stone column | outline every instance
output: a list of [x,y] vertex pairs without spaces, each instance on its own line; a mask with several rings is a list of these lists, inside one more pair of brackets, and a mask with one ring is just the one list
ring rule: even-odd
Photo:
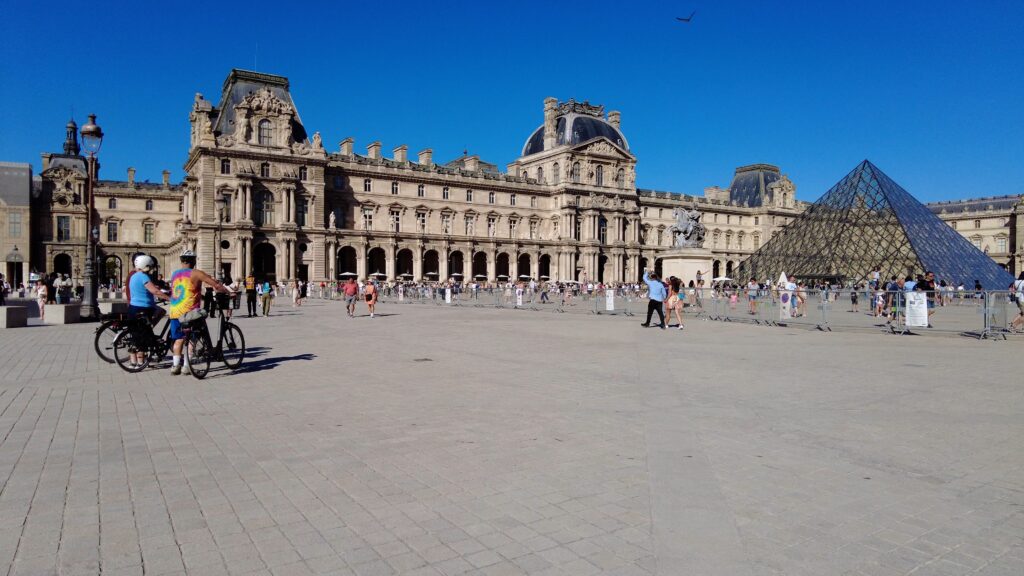
[[422,259],[423,250],[423,246],[417,246],[413,251],[413,280],[418,281],[423,278],[423,257]]
[[316,200],[315,196],[310,196],[307,203],[308,208],[307,211],[307,218],[306,227],[311,228],[320,229],[324,228],[324,225],[316,220],[316,211],[315,213]]
[[396,248],[394,245],[389,245],[385,251],[386,257],[386,268],[385,273],[388,280],[395,280]]
[[356,255],[356,272],[358,279],[366,279],[367,257],[367,247],[364,243],[353,245],[355,249]]
[[295,240],[289,240],[289,262],[288,266],[289,272],[289,280],[294,280],[296,276],[297,245]]
[[450,246],[445,246],[439,251],[439,273],[438,277],[439,281],[445,281],[448,279],[449,269],[449,262]]
[[328,260],[326,268],[328,272],[328,280],[337,280],[336,264],[337,258],[337,245],[336,241],[332,240],[328,243]]
[[495,249],[492,249],[486,252],[488,261],[487,262],[487,273],[489,281],[494,281],[497,279],[496,268],[496,261],[497,253]]

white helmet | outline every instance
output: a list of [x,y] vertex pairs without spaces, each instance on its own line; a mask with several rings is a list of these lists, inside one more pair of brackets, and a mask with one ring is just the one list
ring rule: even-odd
[[134,265],[137,270],[145,270],[151,268],[155,266],[155,260],[151,257],[145,254],[141,254],[136,256],[134,260]]

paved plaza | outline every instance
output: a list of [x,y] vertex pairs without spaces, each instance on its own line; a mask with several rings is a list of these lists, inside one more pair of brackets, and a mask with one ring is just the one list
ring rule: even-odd
[[237,373],[214,370],[204,382],[156,369],[132,376],[98,360],[92,349],[92,325],[37,326],[0,332],[0,574],[221,575],[592,575],[1024,575],[1024,384],[1020,342],[836,332],[688,320],[686,331],[642,329],[637,318],[384,303],[380,318],[347,318],[340,303],[313,302],[300,309],[278,308],[270,318],[238,319],[253,355]]

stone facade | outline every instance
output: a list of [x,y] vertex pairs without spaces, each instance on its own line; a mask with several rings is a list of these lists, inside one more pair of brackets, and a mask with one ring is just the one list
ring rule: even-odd
[[1016,276],[1024,269],[1024,195],[1008,195],[1010,196],[989,197],[933,203],[927,204],[928,208],[989,256],[998,264]]
[[[126,181],[99,180],[95,205],[102,279],[123,278],[135,250],[153,254],[167,271],[176,265],[176,255],[186,246],[198,252],[198,267],[238,278],[248,271],[274,280],[328,280],[348,271],[364,278],[376,272],[390,279],[444,279],[454,274],[491,280],[522,275],[563,280],[636,281],[645,267],[658,268],[660,256],[673,247],[675,207],[695,208],[702,213],[715,276],[732,274],[740,262],[807,207],[796,199],[796,187],[776,166],[757,164],[738,168],[729,188],[709,187],[697,196],[635,188],[637,159],[621,130],[623,114],[584,102],[544,100],[542,122],[504,173],[495,165],[468,154],[444,164],[435,163],[430,148],[411,157],[403,144],[385,158],[381,142],[372,142],[359,154],[351,137],[340,142],[336,151],[325,150],[319,132],[307,133],[284,77],[233,69],[216,106],[197,93],[190,114],[190,142],[184,183],[171,185],[167,171],[162,184],[137,183],[130,168]],[[85,252],[85,163],[69,122],[63,154],[44,154],[42,171],[33,188],[32,267],[39,271],[59,271],[79,277]],[[1007,237],[1007,253],[989,251],[998,262],[1020,269],[1017,206],[983,217],[994,250]],[[973,220],[959,214],[952,221]]]

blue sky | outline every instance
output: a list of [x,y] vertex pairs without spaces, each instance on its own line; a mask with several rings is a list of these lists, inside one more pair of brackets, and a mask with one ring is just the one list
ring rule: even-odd
[[[93,111],[107,134],[101,153],[102,178],[123,178],[128,165],[138,168],[138,179],[158,180],[165,167],[180,181],[188,144],[188,113],[195,91],[215,101],[231,67],[259,70],[287,76],[302,119],[310,132],[319,130],[329,151],[345,136],[355,137],[357,150],[378,139],[387,151],[407,143],[411,154],[430,146],[438,163],[457,157],[464,148],[503,167],[520,153],[524,141],[541,122],[543,97],[585,99],[622,112],[622,127],[638,160],[638,186],[694,194],[711,185],[728,186],[735,166],[759,162],[778,164],[798,185],[798,197],[812,201],[866,157],[922,201],[1024,193],[1019,172],[1024,162],[1024,2],[868,1],[857,2],[693,1],[659,2],[296,2],[286,10],[281,3],[94,2],[44,3],[11,0],[0,23],[0,96],[7,112],[0,128],[0,160],[30,162],[38,172],[41,151],[60,151],[64,125],[73,109],[79,124]],[[678,24],[673,17],[698,11],[691,24]]]

